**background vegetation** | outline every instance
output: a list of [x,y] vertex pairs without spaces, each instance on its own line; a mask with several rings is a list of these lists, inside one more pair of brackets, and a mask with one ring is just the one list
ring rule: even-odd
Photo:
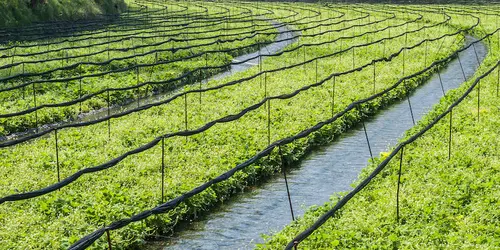
[[31,8],[31,0],[5,0],[0,2],[0,27],[9,27],[22,25],[42,21],[65,20],[73,20],[96,17],[96,16],[103,15],[117,14],[126,9],[126,3],[122,0],[48,0],[44,3],[39,3],[33,8]]

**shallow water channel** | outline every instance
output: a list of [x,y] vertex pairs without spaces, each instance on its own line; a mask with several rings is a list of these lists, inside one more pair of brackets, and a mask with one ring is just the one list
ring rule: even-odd
[[[291,222],[290,210],[284,180],[280,174],[250,191],[237,195],[215,209],[204,217],[194,222],[182,224],[177,232],[171,237],[164,237],[164,241],[151,242],[148,249],[251,249],[258,243],[262,242],[261,234],[268,234],[278,231]],[[344,133],[330,145],[315,150],[296,166],[287,175],[295,216],[301,216],[308,206],[324,204],[334,192],[345,191],[352,189],[350,185],[357,177],[362,169],[367,165],[370,155],[362,126],[358,126]],[[382,111],[365,123],[369,139],[374,156],[378,155],[396,144],[398,140],[413,124],[407,100],[395,104]],[[443,94],[437,72],[427,83],[417,89],[410,98],[416,122],[421,119],[433,106],[438,103]],[[479,64],[474,51],[475,48],[480,62],[486,57],[487,50],[484,44],[478,43],[461,53],[460,58],[466,78],[472,77]],[[454,59],[440,72],[445,91],[458,87],[464,80],[462,70],[458,59]],[[475,39],[469,36],[466,41],[470,42]]]

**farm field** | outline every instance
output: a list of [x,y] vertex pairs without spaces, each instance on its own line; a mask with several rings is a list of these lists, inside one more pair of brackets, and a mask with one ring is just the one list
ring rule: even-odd
[[[498,224],[499,211],[495,208],[498,204],[499,186],[498,124],[500,71],[500,42],[498,15],[498,6],[447,6],[445,12],[474,16],[481,19],[482,25],[474,31],[477,37],[495,33],[487,43],[489,51],[487,56],[474,76],[459,88],[448,92],[439,104],[418,124],[406,133],[397,146],[377,157],[360,175],[358,180],[353,185],[354,190],[333,195],[330,202],[310,209],[306,214],[280,232],[267,238],[267,243],[259,245],[258,249],[292,249],[295,245],[299,249],[401,248],[406,249],[420,248],[425,249],[495,249],[500,247]],[[463,19],[457,19],[452,22],[455,27],[464,26]]]
[[[488,47],[487,55],[474,76],[460,87],[447,93],[428,115],[406,134],[394,150],[374,159],[362,173],[357,185],[374,170],[373,181],[335,214],[327,213],[324,218],[332,217],[307,238],[294,238],[335,205],[347,193],[333,194],[332,202],[314,208],[256,247],[271,249],[290,247],[313,249],[421,246],[425,248],[455,247],[498,248],[498,212],[494,208],[498,202],[497,103],[500,75],[500,15],[498,6],[342,4],[333,3],[311,4],[302,3],[170,1],[127,1],[128,10],[117,17],[101,20],[81,20],[51,27],[28,26],[16,35],[3,29],[0,50],[0,236],[0,249],[118,249],[143,248],[147,240],[172,234],[180,222],[193,220],[213,210],[214,206],[296,164],[313,149],[336,140],[341,134],[395,102],[403,100],[410,104],[410,95],[457,56],[458,52],[481,43]],[[449,130],[450,105],[454,105],[451,134]],[[399,216],[396,220],[396,189],[399,194]],[[269,51],[269,45],[284,46],[279,52]],[[428,126],[436,117],[442,120]]]

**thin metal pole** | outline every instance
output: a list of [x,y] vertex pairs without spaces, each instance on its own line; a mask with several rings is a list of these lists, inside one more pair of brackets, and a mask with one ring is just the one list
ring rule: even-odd
[[315,82],[318,83],[318,59],[316,59],[315,62]]
[[[184,94],[184,115],[185,129],[187,132],[188,128],[188,123],[187,108],[187,94]],[[187,140],[187,137],[186,138]]]
[[[80,78],[79,81],[79,98],[82,98],[83,93],[82,88],[82,78]],[[79,106],[79,112],[81,115],[82,111],[82,101],[80,101],[79,104],[80,108]]]
[[374,62],[373,65],[373,93],[377,92],[376,91],[376,62]]
[[[140,107],[140,87],[138,87],[137,90],[137,107]],[[139,69],[138,65],[136,69],[137,79],[137,83],[138,85],[140,81],[139,78]]]
[[452,125],[453,109],[450,110],[449,128],[449,136],[448,159],[449,160],[451,159],[451,155],[452,139]]
[[[425,48],[424,63],[424,67],[426,67],[427,63],[428,46],[428,42],[426,40],[425,44],[426,44]],[[426,38],[427,40],[427,35]]]
[[26,95],[25,91],[25,87],[23,87],[21,88],[22,92],[22,98],[24,101],[26,96],[24,95]]
[[400,214],[399,201],[400,188],[402,167],[403,157],[404,147],[401,148],[400,162],[398,176],[397,190],[396,207],[397,223],[399,223]]
[[[208,75],[209,77],[208,68],[208,53],[206,53],[205,56],[205,71],[203,71],[204,73],[204,78],[206,79],[206,83],[208,83]],[[202,103],[202,93],[201,91],[202,87],[202,83],[200,80],[200,85],[199,90],[200,88],[199,98],[199,102],[201,106]]]
[[354,60],[355,56],[355,47],[353,47],[352,50],[352,67],[354,70],[355,66],[355,58]]
[[164,203],[164,189],[165,171],[165,151],[164,138],[162,138],[162,156],[161,163],[162,161],[161,172],[162,176],[161,187],[161,191],[162,203]]
[[[497,38],[498,36],[497,43],[497,51],[500,51],[500,30],[498,31],[497,32]],[[496,27],[499,27],[500,26],[498,20],[498,14],[497,17],[497,23]]]
[[[259,55],[258,59],[259,69],[259,73],[262,73],[262,63],[261,48],[260,42],[259,41],[258,50],[259,48],[258,54],[259,52],[258,57]],[[262,87],[262,75],[260,75],[260,87]]]
[[385,57],[386,45],[386,40],[383,40],[382,44],[383,42],[383,57]]
[[57,172],[58,182],[60,182],[60,172],[59,155],[58,138],[58,134],[57,129],[54,130],[55,134],[55,142],[56,156],[56,160]]
[[[16,48],[15,46],[14,51],[12,55],[12,57],[11,64],[15,63],[14,62],[15,54],[16,54],[17,46]],[[12,68],[14,67],[10,67],[9,72],[9,76],[11,76],[12,72]]]
[[331,111],[332,117],[334,116],[334,112],[335,96],[335,89],[336,81],[336,77],[335,75],[333,76],[332,91],[331,107]]
[[481,81],[479,81],[477,87],[477,120],[479,123],[480,119],[480,89],[481,89],[480,87]]
[[281,160],[282,169],[285,181],[286,188],[289,204],[291,215],[292,217],[292,221],[296,220],[295,219],[293,208],[291,200],[290,192],[288,183],[287,179],[285,166],[286,166],[283,155],[281,150],[281,146],[279,146],[279,152]]
[[365,135],[369,151],[372,162],[373,162],[374,158],[373,160],[373,156],[371,148],[370,142],[368,137],[366,128],[365,123],[366,122],[362,121],[363,128]]
[[413,112],[411,104],[410,97],[409,89],[407,87],[407,99],[408,103],[411,116],[413,124],[414,125],[416,124],[415,121]]
[[112,246],[111,241],[110,234],[109,230],[106,230],[107,238],[108,246],[108,250],[112,250]]
[[[497,70],[497,89],[496,93],[497,97],[499,97],[500,83],[500,65],[498,65]],[[499,33],[500,35],[500,32]]]
[[461,69],[463,75],[464,81],[466,81],[466,77],[462,63],[460,58],[460,54],[457,54],[457,56]]
[[306,48],[304,44],[303,47],[303,59],[304,65],[303,63],[304,72],[306,69],[306,63],[305,65],[306,57]]
[[[33,95],[34,107],[37,108],[36,91],[35,84],[34,82],[32,83]],[[37,110],[35,110],[35,124],[36,130],[38,133],[38,117]]]
[[403,50],[403,63],[402,67],[403,77],[405,76],[405,64],[406,58],[407,48],[406,50],[407,44],[407,32],[405,35],[405,48]]
[[440,83],[443,95],[443,96],[447,95],[445,93],[444,87],[441,76],[439,69],[438,72],[437,70],[438,76]]
[[475,53],[475,55],[478,66],[480,66],[480,62],[475,46],[474,42],[472,45],[474,53]]
[[108,118],[109,118],[107,121],[108,129],[108,139],[110,139],[110,121],[111,119],[109,117],[110,117],[110,92],[109,87],[108,85],[107,96],[107,114]]
[[264,75],[264,96],[266,99],[267,95],[267,72],[265,72]]
[[271,140],[270,135],[271,137],[270,132],[270,124],[271,126],[270,117],[270,107],[271,103],[269,99],[267,102],[267,129],[268,145],[272,144],[270,142]]

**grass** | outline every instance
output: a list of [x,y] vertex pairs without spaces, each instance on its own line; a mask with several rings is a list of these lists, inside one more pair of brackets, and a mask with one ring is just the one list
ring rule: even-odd
[[126,3],[122,0],[103,0],[99,1],[93,0],[48,0],[46,4],[38,4],[33,10],[30,6],[30,1],[24,0],[7,0],[0,2],[0,15],[3,17],[0,20],[0,27],[9,27],[30,24],[34,22],[49,21],[75,20],[93,18],[97,17],[100,15],[107,15],[118,14],[122,12],[126,9]]

